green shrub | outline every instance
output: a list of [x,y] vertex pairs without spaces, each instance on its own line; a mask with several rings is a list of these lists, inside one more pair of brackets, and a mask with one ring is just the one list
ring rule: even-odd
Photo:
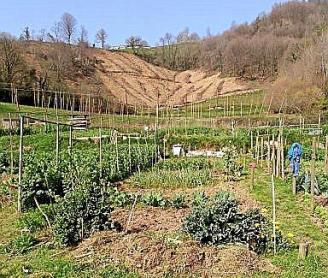
[[109,202],[112,207],[117,207],[122,208],[133,204],[136,197],[136,195],[131,193],[127,193],[119,190],[116,188],[111,188],[108,190],[109,198]]
[[187,207],[186,200],[186,196],[183,194],[178,194],[174,196],[170,201],[170,206],[171,206],[178,209],[182,208],[186,208]]
[[58,165],[57,165],[55,153],[49,152],[33,153],[26,157],[22,185],[22,203],[24,209],[35,208],[35,197],[40,204],[47,204],[56,202],[71,190],[77,187],[95,183],[100,186],[121,180],[127,177],[137,170],[141,170],[150,166],[155,155],[154,146],[150,145],[131,146],[131,156],[129,155],[128,146],[120,145],[117,150],[114,146],[104,146],[102,165],[99,162],[99,152],[96,148],[74,149],[72,156],[66,151],[61,152]]
[[243,166],[238,163],[237,160],[238,155],[236,149],[234,148],[224,148],[223,151],[225,152],[224,159],[224,173],[227,181],[234,181],[238,180],[242,176],[243,170]]
[[11,241],[6,247],[6,252],[15,255],[23,254],[25,253],[31,249],[31,247],[37,243],[36,239],[30,234],[28,233],[24,233],[19,236]]
[[168,204],[168,200],[167,200],[159,193],[154,193],[153,192],[146,194],[142,199],[142,201],[145,205],[149,206],[158,207],[166,207]]
[[[242,243],[247,245],[249,249],[258,253],[262,253],[270,249],[272,245],[271,239],[271,235],[268,224],[264,217],[260,214],[258,210],[251,210],[244,213],[238,212],[238,208],[236,200],[228,193],[222,192],[211,198],[206,198],[203,194],[198,200],[193,203],[193,209],[191,214],[186,217],[183,227],[184,231],[190,234],[197,240],[204,244],[213,244],[218,245],[230,243]],[[277,232],[277,242],[279,247],[286,247],[286,243],[282,241],[281,235]]]
[[[17,221],[17,227],[22,230],[28,230],[32,233],[39,231],[43,229],[47,226],[47,223],[45,218],[39,210],[35,209],[24,213],[22,213]],[[54,206],[50,205],[44,205],[42,206],[41,207],[42,211],[47,215],[48,219],[52,222],[54,218]]]
[[97,185],[94,184],[89,186],[84,186],[74,190],[65,195],[62,201],[57,205],[55,213],[53,229],[55,237],[62,245],[73,245],[88,237],[95,232],[100,231],[107,230],[114,227],[110,217],[111,208],[108,205],[108,195],[100,189]]
[[315,214],[323,221],[325,228],[328,228],[328,211],[325,207],[319,206],[318,205],[315,209]]
[[3,151],[0,151],[0,173],[6,172],[7,168],[11,165],[10,164],[7,154]]

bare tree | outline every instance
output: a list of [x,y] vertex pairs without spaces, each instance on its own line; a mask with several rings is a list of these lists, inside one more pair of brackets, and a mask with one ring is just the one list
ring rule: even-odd
[[106,41],[107,37],[107,35],[106,31],[102,28],[97,32],[96,37],[96,41],[100,43],[101,43],[101,47],[104,48],[105,46]]
[[62,39],[60,38],[61,32],[61,24],[59,22],[55,22],[53,26],[52,26],[50,31],[47,35],[49,38],[51,42],[58,42]]
[[75,34],[77,22],[75,18],[70,14],[68,13],[64,13],[61,18],[60,24],[60,28],[62,36],[67,43],[70,44],[71,44],[72,39],[74,34]]
[[41,30],[40,28],[39,34],[37,36],[37,40],[43,42],[45,41],[47,36],[46,31],[46,29],[42,28]]
[[29,41],[31,38],[31,34],[30,30],[28,26],[26,26],[23,30],[22,34],[20,36],[20,40],[22,40]]
[[4,35],[0,37],[0,68],[2,75],[3,80],[6,82],[10,83],[15,81],[15,78],[18,72],[19,72],[19,68],[22,63],[22,61],[18,46],[16,42],[12,37],[5,35]]
[[86,46],[88,45],[88,32],[84,26],[82,24],[80,27],[79,39],[78,40],[79,44],[82,44]]
[[125,42],[127,47],[131,48],[135,54],[137,48],[145,47],[148,46],[148,43],[139,36],[130,36]]

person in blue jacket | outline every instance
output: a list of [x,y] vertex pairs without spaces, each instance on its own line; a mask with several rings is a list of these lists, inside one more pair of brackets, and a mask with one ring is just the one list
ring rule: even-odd
[[300,166],[301,158],[303,153],[302,146],[298,143],[293,143],[288,152],[288,158],[290,162],[290,165],[293,176],[297,177],[299,174],[300,170]]

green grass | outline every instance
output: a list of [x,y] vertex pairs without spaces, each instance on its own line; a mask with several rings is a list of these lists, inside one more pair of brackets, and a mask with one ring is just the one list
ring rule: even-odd
[[24,254],[12,255],[7,252],[5,247],[12,241],[16,239],[20,236],[20,232],[17,228],[17,223],[19,215],[12,206],[0,209],[0,278],[15,277],[41,277],[76,278],[98,277],[111,278],[116,278],[120,277],[125,278],[137,278],[141,276],[129,271],[125,268],[121,266],[114,266],[108,265],[105,267],[100,267],[96,268],[91,265],[78,263],[74,258],[69,255],[69,249],[63,249],[52,244],[48,246],[45,244],[41,246],[32,248]]
[[[275,179],[276,195],[276,202],[277,220],[279,224],[279,228],[285,236],[289,233],[295,234],[295,243],[308,239],[311,243],[310,252],[310,256],[303,261],[298,259],[298,250],[294,247],[291,251],[279,253],[275,256],[268,256],[274,265],[278,266],[281,270],[279,277],[293,278],[294,277],[325,277],[328,270],[327,265],[328,259],[327,236],[313,221],[313,215],[310,198],[301,193],[296,197],[292,196],[291,185],[279,179]],[[256,182],[254,190],[252,194],[268,211],[269,218],[272,212],[271,185],[271,177],[257,169],[256,174]]]

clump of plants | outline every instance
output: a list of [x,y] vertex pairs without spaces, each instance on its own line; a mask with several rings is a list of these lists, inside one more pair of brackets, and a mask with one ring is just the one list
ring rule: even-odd
[[[191,214],[186,217],[183,227],[184,231],[190,234],[197,240],[204,244],[210,244],[219,245],[231,243],[242,243],[248,246],[249,249],[257,253],[263,253],[273,248],[272,235],[268,221],[265,218],[258,210],[250,210],[244,213],[238,211],[238,205],[236,200],[228,193],[222,192],[212,197],[208,197],[204,194],[199,194],[194,197],[193,205]],[[281,234],[277,232],[276,240],[278,248],[286,248],[287,244],[282,238]]]
[[68,193],[60,203],[56,206],[53,229],[54,235],[59,242],[64,245],[73,245],[92,235],[94,232],[106,230],[113,228],[120,228],[116,224],[111,221],[110,215],[111,209],[108,204],[108,197],[107,193],[101,190],[101,188],[95,185],[91,185],[89,186],[83,186]]
[[148,171],[140,173],[135,174],[131,179],[131,183],[138,187],[145,188],[191,188],[206,185],[210,182],[212,177],[212,172],[208,169],[194,170],[188,169],[183,170],[174,171],[166,170],[160,170]]
[[224,171],[225,177],[227,181],[234,181],[239,180],[243,173],[243,166],[239,163],[237,161],[238,154],[235,148],[233,147],[231,148],[224,148],[223,150],[225,154],[224,157]]
[[158,193],[154,193],[153,192],[146,194],[142,199],[142,203],[147,206],[160,207],[164,207],[168,206],[169,203],[168,200],[163,197],[162,194]]
[[22,233],[22,234],[15,238],[5,247],[5,251],[10,254],[15,255],[19,255],[24,254],[30,250],[37,242],[37,241],[34,236],[29,233]]

